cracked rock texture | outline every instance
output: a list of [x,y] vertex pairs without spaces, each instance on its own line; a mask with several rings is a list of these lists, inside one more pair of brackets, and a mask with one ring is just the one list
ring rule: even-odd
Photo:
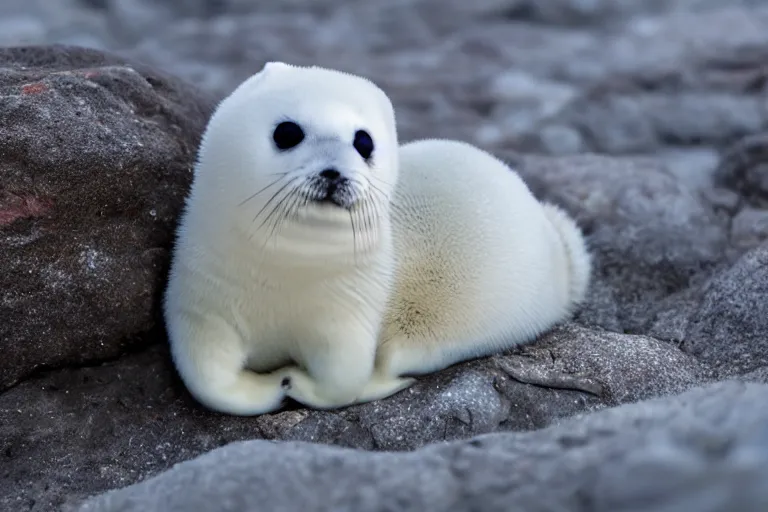
[[[185,503],[215,503],[223,511],[257,500],[271,510],[395,509],[442,510],[460,508],[507,509],[512,502],[527,510],[686,511],[766,510],[764,478],[767,463],[768,305],[768,102],[768,2],[753,0],[479,0],[369,0],[201,0],[157,2],[145,0],[3,0],[0,9],[0,79],[0,510],[41,511],[76,508],[89,496],[143,482],[86,505],[85,510],[187,510]],[[389,399],[336,411],[309,411],[292,404],[284,411],[255,418],[228,417],[205,410],[191,399],[171,367],[158,308],[175,220],[190,181],[196,143],[215,102],[269,60],[329,66],[370,77],[391,94],[402,139],[451,136],[479,145],[512,163],[538,197],[563,205],[583,227],[595,257],[595,280],[586,303],[574,319],[513,352],[464,363],[421,379],[414,387]],[[83,45],[93,50],[50,45],[56,43]]]

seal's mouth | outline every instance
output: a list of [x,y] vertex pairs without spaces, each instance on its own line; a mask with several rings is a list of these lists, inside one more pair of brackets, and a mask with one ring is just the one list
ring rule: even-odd
[[357,201],[356,194],[351,182],[345,178],[341,178],[333,181],[325,180],[318,180],[313,182],[306,193],[306,197],[308,201],[316,204],[325,205],[351,210]]
[[314,177],[300,176],[291,176],[287,173],[279,174],[277,178],[240,202],[239,207],[258,197],[262,198],[253,216],[253,233],[260,231],[266,233],[267,239],[276,237],[287,224],[295,222],[310,225],[331,225],[335,227],[346,225],[351,229],[354,248],[357,252],[374,243],[376,229],[386,212],[388,197],[385,192],[371,182],[369,178],[356,176],[346,177],[330,168]]
[[332,196],[330,196],[317,200],[313,200],[314,203],[322,205],[329,205],[327,206],[342,208],[348,210],[352,208],[353,204],[348,203]]

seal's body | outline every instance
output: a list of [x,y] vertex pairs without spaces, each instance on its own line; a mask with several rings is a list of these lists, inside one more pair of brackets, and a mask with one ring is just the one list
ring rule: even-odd
[[409,375],[430,372],[468,358],[489,354],[531,339],[567,316],[584,295],[589,277],[589,259],[577,226],[556,207],[538,203],[515,173],[488,154],[461,142],[423,141],[398,147],[393,108],[387,96],[368,80],[336,71],[270,63],[226,97],[212,117],[202,140],[192,187],[178,231],[164,309],[174,362],[187,387],[198,400],[212,409],[245,416],[277,410],[286,395],[315,408],[329,408],[386,397],[415,382]]
[[497,158],[466,143],[443,140],[423,140],[404,145],[400,152],[400,177],[392,202],[392,220],[397,268],[395,284],[390,295],[380,340],[378,368],[391,375],[416,374],[434,371],[463,360],[495,353],[532,339],[570,315],[586,295],[590,274],[590,259],[581,233],[574,221],[555,205],[539,203],[519,176]]

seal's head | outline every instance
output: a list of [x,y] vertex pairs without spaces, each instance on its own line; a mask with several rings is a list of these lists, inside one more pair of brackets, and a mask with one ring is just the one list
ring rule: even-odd
[[241,85],[221,103],[210,121],[201,145],[196,179],[200,180],[196,188],[211,187],[221,208],[236,207],[238,215],[248,212],[249,230],[286,236],[285,227],[300,225],[331,229],[345,229],[354,236],[354,230],[372,229],[388,211],[389,202],[398,174],[398,145],[392,104],[384,92],[365,78],[319,67],[300,67],[272,61]]

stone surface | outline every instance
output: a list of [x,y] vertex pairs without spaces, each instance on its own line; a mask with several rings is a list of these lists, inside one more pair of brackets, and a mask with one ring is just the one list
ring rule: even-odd
[[[45,0],[9,0],[0,5],[0,17],[7,29],[0,36],[4,44],[65,42],[113,50],[137,57],[223,95],[268,59],[283,59],[298,63],[316,63],[368,75],[388,89],[399,108],[399,123],[405,139],[430,135],[458,137],[491,146],[528,146],[527,141],[550,141],[542,147],[548,152],[609,148],[654,152],[667,147],[695,149],[702,144],[723,143],[764,121],[760,80],[768,34],[768,6],[758,0],[595,1],[571,0],[487,0],[472,2],[453,0],[413,0],[408,2],[331,0],[293,0],[255,3],[243,0],[202,0],[158,3],[147,0],[60,0],[53,9]],[[711,161],[703,169],[694,154],[689,163],[701,172],[712,173]]]
[[577,150],[613,154],[635,154],[655,151],[664,146],[684,148],[706,146],[722,148],[744,136],[763,130],[768,122],[768,111],[765,107],[763,77],[766,54],[764,47],[759,51],[738,47],[734,49],[718,46],[710,54],[696,55],[683,67],[670,66],[626,72],[604,78],[589,86],[584,92],[530,132],[531,137],[523,147],[545,151],[550,147],[542,135],[551,126],[566,127],[577,132],[582,143]]
[[[9,462],[0,472],[0,509],[22,509],[34,499],[31,510],[50,510],[72,500],[137,481],[179,462],[232,441],[256,438],[298,440],[370,450],[412,450],[434,442],[461,439],[501,430],[524,431],[544,427],[573,414],[680,391],[707,379],[708,369],[670,345],[649,338],[592,330],[570,324],[549,332],[541,342],[518,353],[469,362],[421,379],[415,386],[389,399],[335,411],[309,411],[290,406],[286,411],[254,418],[231,417],[204,410],[190,397],[172,371],[169,354],[164,344],[98,367],[62,370],[28,380],[0,395],[0,457]],[[546,381],[558,387],[535,385]]]
[[55,47],[0,49],[0,196],[0,251],[3,255],[3,271],[0,275],[0,350],[4,356],[0,369],[0,391],[39,368],[78,364],[120,356],[156,325],[158,295],[175,221],[188,187],[197,143],[212,104],[205,95],[187,84],[151,68],[94,51]]
[[768,384],[768,365],[759,369],[739,377],[743,380],[748,381]]
[[650,334],[658,338],[674,342],[680,345],[683,350],[696,356],[698,360],[705,362],[721,376],[742,375],[768,364],[768,301],[768,244],[764,244],[742,256],[732,267],[714,276],[701,286],[678,296],[672,297],[662,303],[650,327]]
[[[229,442],[252,439],[311,441],[318,445],[277,445],[305,468],[307,458],[330,449],[333,479],[358,483],[373,459],[408,460],[407,455],[362,453],[421,450],[403,480],[437,486],[440,498],[452,499],[458,491],[477,508],[485,495],[540,511],[552,503],[566,510],[717,510],[730,495],[735,509],[763,505],[749,460],[762,464],[763,444],[749,444],[748,418],[722,408],[747,403],[759,415],[764,388],[727,392],[714,388],[667,400],[666,410],[638,416],[617,405],[681,392],[693,385],[730,376],[740,381],[768,383],[763,305],[768,214],[764,182],[765,87],[768,56],[768,5],[760,0],[413,0],[408,2],[335,0],[192,0],[183,2],[132,0],[4,0],[0,5],[0,45],[71,43],[115,51],[121,56],[79,51],[77,59],[50,48],[23,52],[29,69],[0,74],[0,109],[18,105],[23,122],[0,125],[0,143],[29,151],[0,152],[0,241],[15,240],[21,252],[26,235],[46,235],[26,244],[40,251],[64,247],[57,260],[19,260],[2,245],[3,272],[45,263],[48,273],[15,279],[0,272],[1,298],[37,283],[33,297],[51,294],[44,313],[15,304],[12,322],[32,330],[11,332],[0,317],[0,387],[20,381],[0,394],[0,510],[49,511],[112,488],[128,486]],[[211,104],[268,60],[324,65],[369,76],[394,99],[401,138],[452,137],[478,144],[513,163],[539,197],[564,205],[585,228],[596,258],[596,277],[588,301],[573,322],[512,353],[463,364],[422,379],[413,389],[386,400],[331,413],[296,408],[258,418],[233,418],[206,411],[193,402],[174,375],[156,318],[170,233],[192,161],[194,144]],[[451,442],[502,430],[513,448],[493,444],[467,459],[438,455],[426,469],[420,456]],[[11,169],[29,170],[44,187],[12,198],[5,191],[20,178]],[[61,344],[31,324],[50,318],[64,319],[54,327],[74,335]],[[55,217],[57,206],[37,200],[39,191],[57,191],[72,218]],[[581,412],[561,428],[590,435],[554,442],[548,429]],[[399,494],[371,485],[367,496],[385,506]],[[86,248],[115,249],[101,275],[88,273],[105,262]],[[363,466],[343,466],[330,444],[358,450],[345,455]],[[64,271],[73,275],[74,295],[60,285]],[[428,498],[439,504],[432,494],[405,496],[402,506]],[[640,491],[651,493],[651,506],[633,499]],[[7,333],[24,337],[25,344],[6,344]],[[55,63],[84,73],[53,72]],[[617,421],[604,429],[596,424],[609,416]],[[396,462],[380,471],[401,473]],[[142,215],[154,208],[159,220]],[[41,135],[26,131],[34,122]]]
[[724,259],[728,245],[729,219],[719,216],[712,202],[652,159],[615,159],[595,154],[554,158],[527,156],[507,159],[525,179],[538,198],[560,204],[573,214],[588,236],[588,242],[595,258],[595,281],[590,298],[580,317],[583,321],[615,330],[639,332],[656,307],[656,301],[689,287],[699,275],[705,275]]
[[759,245],[768,239],[768,210],[761,209],[745,206],[733,218],[731,228],[731,240],[734,247],[739,248],[751,248]]
[[765,208],[768,204],[768,133],[758,133],[746,137],[740,140],[728,149],[715,171],[716,183],[734,190],[744,197],[745,201],[758,207]]
[[410,453],[371,453],[314,444],[255,441],[230,444],[139,484],[95,498],[78,509],[83,512],[169,512],[196,509],[226,512],[259,507],[274,511],[303,510],[437,511],[470,510],[505,511],[512,505],[519,510],[588,510],[596,512],[637,512],[651,510],[663,512],[762,512],[768,507],[768,487],[764,486],[768,463],[768,386],[728,382],[689,391],[679,396],[627,405],[568,421],[536,432],[491,434],[469,440],[431,446]]

